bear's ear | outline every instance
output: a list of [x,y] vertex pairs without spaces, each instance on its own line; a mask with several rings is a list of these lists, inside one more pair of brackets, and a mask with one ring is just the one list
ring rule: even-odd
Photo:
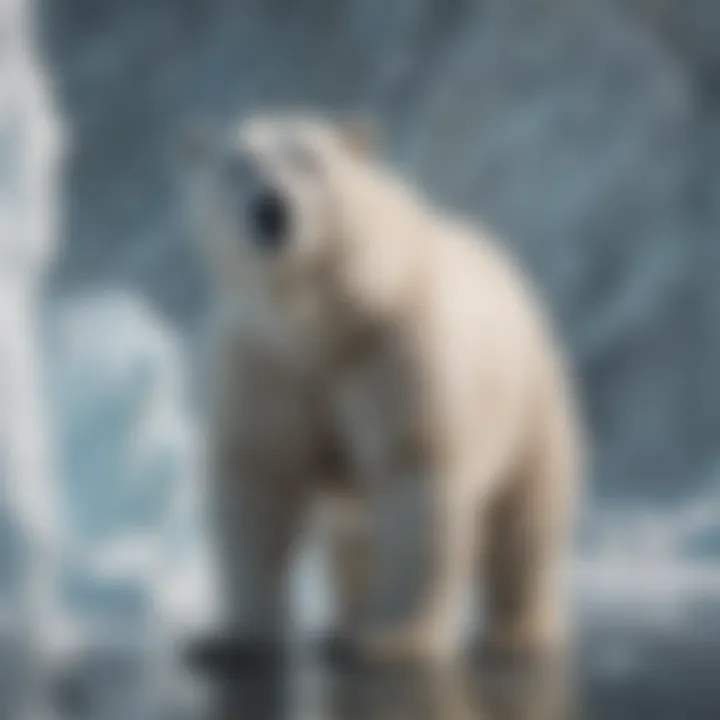
[[350,149],[362,156],[370,156],[375,154],[379,146],[380,135],[377,123],[373,120],[365,116],[352,116],[344,119],[340,124],[342,136]]
[[205,164],[213,153],[217,135],[217,131],[208,120],[195,120],[185,124],[179,131],[175,140],[174,155],[182,167],[189,170],[197,169]]

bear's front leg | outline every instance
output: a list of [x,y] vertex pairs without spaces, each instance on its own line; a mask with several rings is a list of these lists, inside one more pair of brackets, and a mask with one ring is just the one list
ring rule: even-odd
[[287,633],[289,605],[288,569],[304,503],[303,485],[294,475],[273,473],[241,458],[232,459],[230,452],[216,470],[209,494],[212,538],[215,549],[215,567],[220,603],[218,625],[210,636],[201,639],[190,649],[193,663],[215,672],[256,669],[275,664],[283,657],[283,641]]
[[288,612],[288,594],[287,579],[293,543],[299,529],[300,512],[303,502],[298,485],[291,477],[284,477],[240,464],[234,477],[220,484],[229,486],[218,488],[213,512],[224,621],[232,636],[272,640],[280,638],[285,631]]
[[255,358],[248,350],[236,361],[223,363],[215,379],[221,383],[215,395],[208,438],[209,519],[216,552],[216,567],[222,617],[217,635],[199,649],[203,660],[243,664],[243,657],[253,664],[256,658],[276,655],[286,631],[289,607],[288,567],[309,488],[312,416],[306,409],[299,382],[270,358]]

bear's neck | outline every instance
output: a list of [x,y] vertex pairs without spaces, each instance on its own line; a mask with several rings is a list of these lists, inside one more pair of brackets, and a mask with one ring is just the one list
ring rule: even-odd
[[372,168],[359,171],[355,191],[343,210],[341,234],[343,238],[340,266],[340,283],[360,322],[373,327],[403,323],[407,314],[415,311],[418,306],[418,298],[428,286],[426,269],[431,261],[431,227],[435,221],[406,185],[386,172]]

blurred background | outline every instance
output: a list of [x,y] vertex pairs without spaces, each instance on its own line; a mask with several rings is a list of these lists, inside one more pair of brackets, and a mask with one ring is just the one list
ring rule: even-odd
[[[593,447],[593,475],[579,541],[575,582],[578,614],[601,666],[613,677],[626,677],[657,659],[629,642],[640,632],[658,642],[716,645],[720,585],[720,261],[720,3],[711,0],[2,0],[0,8],[0,646],[0,704],[28,692],[34,653],[19,664],[27,645],[44,647],[50,657],[93,644],[154,657],[167,652],[179,630],[199,622],[212,608],[210,573],[203,540],[192,357],[201,327],[207,292],[179,211],[173,140],[187,121],[201,116],[221,120],[250,109],[299,105],[325,111],[356,111],[379,120],[385,160],[442,204],[485,223],[518,252],[548,298],[578,371]],[[322,574],[310,560],[298,576],[303,612],[316,618],[324,602]],[[720,715],[720,695],[692,693],[710,718]]]

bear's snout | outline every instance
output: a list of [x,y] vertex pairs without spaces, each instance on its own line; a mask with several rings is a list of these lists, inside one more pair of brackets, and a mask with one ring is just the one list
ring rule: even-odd
[[287,239],[289,219],[289,209],[286,201],[275,189],[267,188],[257,194],[250,204],[249,210],[250,239],[262,249],[275,251],[282,247]]

